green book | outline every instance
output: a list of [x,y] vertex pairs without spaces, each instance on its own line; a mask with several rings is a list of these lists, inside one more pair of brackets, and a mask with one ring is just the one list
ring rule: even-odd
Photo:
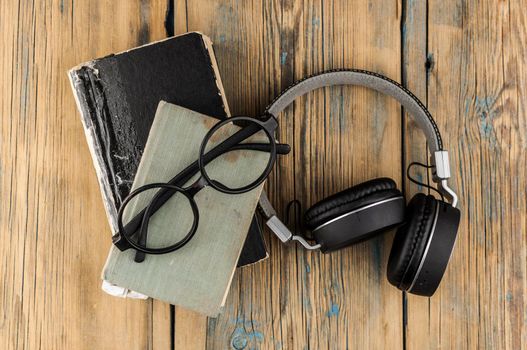
[[[179,250],[163,255],[148,255],[143,263],[134,262],[135,250],[120,251],[112,246],[102,274],[103,281],[213,317],[217,316],[224,304],[242,247],[244,243],[263,185],[249,192],[235,195],[222,193],[211,187],[206,187],[196,194],[195,199],[199,212],[199,223],[196,233],[190,242]],[[132,188],[155,182],[166,182],[198,158],[199,148],[204,136],[218,120],[190,110],[164,102],[160,102]],[[175,195],[169,200],[151,217],[148,234],[148,242],[153,246],[163,243],[176,241],[186,234],[193,220],[193,214],[180,195]],[[245,184],[258,177],[258,171],[264,168],[269,156],[266,152],[236,151],[236,156],[231,155],[214,161],[207,165],[207,171],[214,174],[216,179],[228,181],[230,186]],[[149,191],[131,202],[124,213],[123,220],[125,224],[148,204],[155,191]],[[189,185],[199,177],[197,173],[185,186]]]

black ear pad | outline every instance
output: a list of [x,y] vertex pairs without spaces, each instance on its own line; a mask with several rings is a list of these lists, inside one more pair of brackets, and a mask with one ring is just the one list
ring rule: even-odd
[[408,205],[406,212],[406,223],[397,230],[392,247],[389,259],[387,275],[390,282],[400,289],[406,290],[410,285],[416,272],[425,248],[428,236],[432,228],[435,214],[436,205],[436,201],[433,196],[429,196],[419,193],[412,198]]
[[317,203],[306,212],[305,217],[306,226],[311,230],[315,241],[321,245],[320,250],[324,253],[336,250],[370,238],[385,230],[398,225],[404,221],[405,200],[400,191],[395,188],[395,183],[392,179],[382,178],[363,183],[336,194]]
[[401,290],[420,295],[431,296],[437,288],[445,270],[454,245],[460,218],[459,210],[444,202],[436,200],[432,195],[416,194],[408,205],[406,212],[406,223],[397,230],[388,263],[387,274],[389,282]]
[[382,200],[402,195],[400,191],[396,189],[396,184],[393,179],[385,178],[378,178],[354,186],[343,191],[337,193],[318,202],[306,211],[304,218],[305,225],[309,230],[313,230],[324,223],[346,213]]

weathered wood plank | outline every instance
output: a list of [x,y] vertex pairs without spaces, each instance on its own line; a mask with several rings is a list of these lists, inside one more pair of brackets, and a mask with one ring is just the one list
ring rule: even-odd
[[428,303],[413,297],[408,300],[408,349],[438,348],[453,349],[477,348],[500,349],[521,349],[527,347],[526,297],[527,293],[527,222],[526,218],[527,166],[526,161],[527,139],[525,131],[527,126],[526,106],[527,88],[525,80],[527,21],[525,14],[525,1],[496,2],[492,1],[429,1],[428,50],[434,61],[429,80],[429,106],[441,129],[450,154],[454,176],[452,184],[459,194],[462,219],[456,248],[441,287]]
[[[427,48],[427,5],[425,1],[419,1],[405,0],[403,4],[403,16],[401,20],[402,50],[402,82],[408,88],[426,105],[427,103],[427,81],[428,77]],[[406,172],[406,168],[409,163],[413,161],[417,161],[427,164],[429,160],[429,155],[423,131],[419,129],[412,116],[406,113],[403,121],[404,131],[403,129],[404,139],[403,141],[404,153],[403,171]],[[404,180],[407,199],[410,199],[415,193],[423,191],[422,187],[413,183],[406,178]],[[428,183],[428,177],[425,170],[418,168],[412,168],[412,176],[420,180],[425,183]]]
[[[405,0],[403,4],[404,8],[401,24],[401,33],[403,42],[402,53],[403,64],[402,71],[402,81],[426,106],[428,98],[427,83],[428,79],[427,50],[427,35],[428,31],[427,24],[427,1],[421,1]],[[404,138],[403,143],[404,151],[403,172],[406,177],[406,168],[410,162],[417,161],[425,164],[429,164],[429,155],[426,138],[413,119],[406,113],[403,121],[404,131],[403,129]],[[405,341],[408,346],[408,338],[412,341],[409,343],[421,349],[427,349],[429,344],[423,344],[420,348],[415,342],[416,334],[421,335],[420,339],[425,339],[428,334],[428,330],[419,325],[427,325],[429,314],[426,309],[430,299],[408,295],[403,296],[410,299],[410,307],[403,311],[407,320],[405,327]],[[427,192],[424,188],[413,183],[405,177],[404,182],[405,186],[404,191],[408,202],[417,192]],[[411,176],[426,184],[430,184],[427,170],[419,167],[413,167]]]
[[158,349],[163,350],[173,349],[173,336],[172,338],[173,329],[172,325],[173,321],[173,313],[171,309],[171,306],[166,303],[159,301],[150,299],[148,302],[150,303],[151,307],[149,311],[148,320],[152,323],[146,333],[151,337],[149,341],[149,346],[151,343],[151,349],[156,350]]
[[1,149],[0,256],[0,348],[86,349],[123,347],[132,349],[165,348],[170,342],[170,323],[165,321],[169,306],[155,303],[116,299],[100,291],[100,273],[110,245],[109,231],[88,149],[66,73],[69,68],[83,61],[135,46],[164,36],[163,24],[166,1],[116,2],[105,0],[31,2],[4,1],[0,4],[2,49],[0,64]]
[[[402,347],[402,319],[401,294],[387,283],[384,272],[391,238],[380,238],[332,255],[309,253],[295,246],[282,246],[274,237],[268,236],[271,256],[266,262],[237,271],[228,299],[225,312],[217,319],[208,321],[207,348],[215,349],[234,348],[290,349],[315,348],[365,348]],[[213,39],[222,78],[233,113],[255,115],[283,88],[296,79],[324,69],[351,66],[378,71],[400,80],[400,2],[386,4],[382,1],[323,4],[311,1],[282,2],[278,1],[256,2],[214,1],[208,2],[186,1],[185,13],[176,14],[176,23],[185,23],[185,30],[201,30]],[[374,176],[391,176],[400,182],[400,109],[394,101],[364,89],[336,88],[317,92],[303,99],[281,116],[280,140],[291,144],[295,147],[291,155],[280,160],[277,170],[268,183],[269,194],[282,213],[288,201],[299,197],[305,208],[325,196]]]
[[207,318],[200,314],[185,309],[180,307],[176,307],[174,329],[174,349],[205,349],[206,341]]

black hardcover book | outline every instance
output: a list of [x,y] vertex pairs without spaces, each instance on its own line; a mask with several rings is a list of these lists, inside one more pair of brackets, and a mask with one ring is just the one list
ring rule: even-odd
[[[163,40],[120,53],[85,63],[72,69],[69,74],[75,96],[96,170],[106,210],[113,232],[117,231],[117,211],[123,200],[129,193],[159,102],[163,100],[222,120],[230,115],[220,78],[210,39],[200,33],[194,32]],[[261,229],[254,217],[253,222],[246,239],[239,261],[238,266],[254,263],[267,257],[267,253]]]

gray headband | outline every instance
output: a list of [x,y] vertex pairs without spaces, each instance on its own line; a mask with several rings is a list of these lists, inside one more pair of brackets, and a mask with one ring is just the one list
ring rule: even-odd
[[297,98],[316,89],[329,86],[344,85],[354,85],[366,87],[388,95],[393,97],[413,115],[419,127],[424,131],[431,154],[443,150],[442,139],[436,124],[428,110],[418,98],[403,86],[392,80],[376,73],[362,70],[348,69],[350,70],[343,70],[331,71],[315,75],[299,81],[286,89],[266,108],[266,112],[275,116],[281,112]]

